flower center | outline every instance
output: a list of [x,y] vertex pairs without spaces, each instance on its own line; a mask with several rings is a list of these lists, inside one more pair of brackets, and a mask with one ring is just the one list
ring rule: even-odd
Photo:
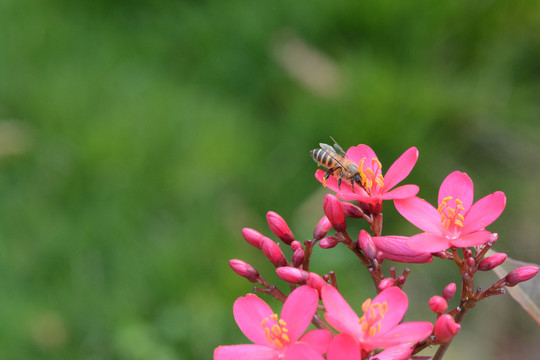
[[457,197],[454,201],[455,205],[453,208],[450,204],[449,206],[449,201],[453,200],[452,196],[445,197],[440,204],[437,209],[441,216],[441,221],[443,228],[448,232],[450,237],[454,238],[458,237],[461,232],[461,229],[463,226],[464,217],[462,213],[465,209],[461,202]]
[[377,158],[371,158],[371,167],[364,168],[366,158],[362,158],[358,166],[359,172],[361,179],[362,186],[371,197],[372,190],[378,185],[381,189],[384,184],[384,177],[378,172],[382,172],[382,166]]
[[370,336],[374,336],[378,334],[381,329],[381,325],[380,320],[382,320],[388,310],[388,306],[387,302],[380,303],[376,303],[372,304],[371,299],[367,299],[362,305],[362,310],[364,311],[364,315],[359,319],[359,323],[361,326],[361,331]]
[[288,334],[288,330],[286,326],[286,322],[278,317],[278,315],[274,313],[269,317],[262,319],[261,325],[264,329],[265,336],[270,344],[279,349],[280,349],[287,345],[290,341]]

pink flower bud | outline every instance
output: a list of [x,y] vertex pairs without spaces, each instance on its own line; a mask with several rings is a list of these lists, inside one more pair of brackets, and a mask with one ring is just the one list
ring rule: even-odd
[[315,273],[309,273],[307,283],[309,286],[319,291],[319,294],[323,286],[327,285],[325,281],[324,281],[322,277]]
[[260,276],[258,272],[254,267],[247,263],[241,260],[236,259],[232,259],[228,262],[233,271],[235,272],[239,275],[244,277],[250,281],[253,282],[257,282]]
[[464,258],[467,259],[471,257],[472,255],[472,251],[470,249],[466,249],[465,251],[464,249]]
[[319,240],[326,236],[326,235],[330,230],[332,227],[332,225],[326,216],[323,216],[317,225],[314,231],[313,236],[314,240]]
[[276,274],[277,272],[278,277],[285,281],[291,283],[300,284],[304,284],[308,281],[309,272],[293,267],[287,266],[283,266],[285,267],[280,267],[276,269]]
[[300,249],[295,250],[293,254],[292,259],[291,261],[293,266],[298,267],[303,264],[304,258],[304,252],[302,248],[298,248]]
[[253,229],[249,228],[243,228],[242,230],[242,234],[245,240],[250,244],[255,247],[260,248],[260,245],[263,235],[257,231]]
[[277,267],[286,266],[287,262],[278,244],[273,241],[269,238],[263,237],[261,244],[261,249],[264,255],[271,261],[273,265]]
[[478,265],[478,270],[482,271],[486,271],[491,270],[496,267],[500,265],[506,260],[507,256],[507,254],[503,253],[497,253],[495,254],[490,256],[482,260]]
[[450,301],[448,300],[452,299],[456,291],[456,284],[454,283],[449,283],[445,288],[443,291],[442,296],[445,300]]
[[498,234],[496,233],[492,233],[489,241],[488,242],[492,247],[498,239]]
[[433,296],[429,301],[429,305],[431,310],[435,313],[440,314],[445,313],[448,307],[447,301],[442,297],[440,296]]
[[324,200],[323,204],[323,208],[326,216],[336,231],[340,232],[345,230],[346,228],[345,214],[344,213],[343,207],[340,201],[335,195],[327,194]]
[[319,245],[321,248],[325,249],[329,249],[335,247],[339,242],[340,241],[336,238],[332,236],[328,237],[326,237],[320,240]]
[[354,218],[361,218],[363,217],[364,213],[361,208],[353,204],[346,202],[342,202],[343,209],[346,216]]
[[303,249],[302,243],[298,241],[297,242],[296,240],[291,243],[291,248],[294,252],[295,251],[298,249]]
[[539,268],[535,266],[525,266],[514,270],[507,274],[505,278],[505,282],[506,286],[511,287],[516,285],[521,282],[529,280],[537,274],[539,270]]
[[395,285],[396,283],[395,279],[391,278],[385,278],[379,283],[378,287],[381,291],[387,288]]
[[266,217],[267,221],[270,228],[274,234],[282,240],[285,244],[290,245],[293,240],[294,242],[294,236],[292,232],[283,218],[278,214],[272,211],[268,211]]
[[470,257],[466,259],[467,264],[469,267],[473,267],[474,266],[476,262],[475,262],[474,258]]
[[359,234],[358,241],[359,246],[362,250],[368,259],[372,260],[376,257],[377,253],[377,250],[371,237],[365,230],[361,230]]
[[459,331],[461,326],[455,322],[452,316],[448,314],[443,314],[436,320],[434,332],[436,338],[440,343],[445,343],[451,340]]

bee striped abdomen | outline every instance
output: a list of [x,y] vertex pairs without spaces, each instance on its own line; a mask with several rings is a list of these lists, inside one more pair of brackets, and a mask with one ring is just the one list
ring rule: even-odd
[[332,167],[335,163],[335,159],[326,151],[322,149],[313,149],[315,150],[311,150],[311,154],[314,160],[321,165],[328,168]]

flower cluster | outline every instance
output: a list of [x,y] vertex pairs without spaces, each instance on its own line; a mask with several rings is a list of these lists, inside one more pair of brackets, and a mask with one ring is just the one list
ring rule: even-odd
[[[486,256],[499,236],[485,228],[500,216],[506,205],[505,193],[497,191],[474,202],[472,181],[467,174],[456,171],[446,177],[440,187],[437,208],[417,196],[420,188],[416,185],[396,186],[408,176],[418,159],[418,150],[414,147],[407,150],[392,164],[383,177],[382,164],[368,145],[357,145],[340,154],[327,144],[321,144],[316,161],[328,167],[326,171],[318,169],[315,174],[316,179],[336,193],[326,195],[323,204],[324,215],[315,227],[312,238],[299,243],[284,219],[276,212],[268,211],[267,220],[270,230],[290,251],[290,257],[285,256],[281,245],[256,230],[248,228],[242,230],[243,239],[259,250],[275,266],[278,277],[288,284],[289,294],[270,283],[251,265],[239,259],[230,260],[229,264],[236,273],[257,284],[253,292],[265,294],[284,303],[279,315],[254,293],[236,299],[233,308],[234,317],[239,327],[252,344],[220,346],[214,350],[214,360],[252,359],[299,360],[307,359],[350,360],[368,359],[377,360],[407,360],[429,346],[439,346],[433,360],[442,359],[454,336],[458,333],[467,312],[483,299],[506,292],[504,287],[512,287],[535,276],[539,270],[537,266],[525,266],[514,270],[486,289],[474,288],[474,276],[477,271],[489,271],[499,266],[508,258],[503,252]],[[434,322],[404,320],[408,306],[408,297],[403,289],[410,272],[407,268],[399,275],[393,265],[383,270],[384,260],[408,263],[425,263],[433,261],[434,257],[453,261],[457,266],[461,279],[459,305],[452,309],[448,303],[455,295],[458,287],[454,282],[445,286],[440,295],[433,295],[426,303],[435,315]],[[367,269],[373,281],[376,296],[359,304],[349,305],[338,289],[336,274],[332,271],[322,275],[310,271],[310,259],[317,243],[321,249],[331,249],[341,244],[349,249]],[[392,200],[398,212],[423,232],[412,236],[382,235],[383,200]],[[369,229],[352,236],[348,229],[348,221],[363,221]],[[336,143],[335,150],[343,151]]]

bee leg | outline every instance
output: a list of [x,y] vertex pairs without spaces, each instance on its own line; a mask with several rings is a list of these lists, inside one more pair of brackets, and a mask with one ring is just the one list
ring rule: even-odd
[[338,186],[339,190],[342,182],[342,179],[343,171],[341,171],[338,179]]

